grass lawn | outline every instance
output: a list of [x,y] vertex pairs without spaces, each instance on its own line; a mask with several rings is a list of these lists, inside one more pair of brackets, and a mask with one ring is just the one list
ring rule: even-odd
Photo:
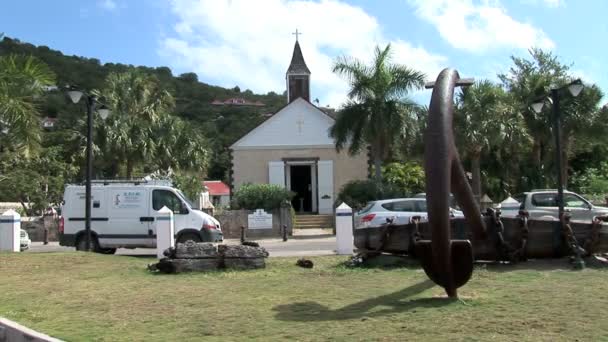
[[234,272],[226,271],[200,274],[161,275],[148,273],[145,266],[155,259],[91,254],[73,252],[48,254],[0,254],[0,315],[52,336],[71,341],[128,341],[227,340],[371,341],[424,340],[593,341],[608,340],[608,269],[571,270],[565,261],[533,262],[516,266],[490,266],[477,268],[471,281],[458,291],[463,301],[453,301],[445,298],[443,290],[427,280],[423,271],[417,268],[367,269],[350,269],[341,265],[346,257],[316,257],[314,270],[295,267],[296,258],[270,258],[264,270]]

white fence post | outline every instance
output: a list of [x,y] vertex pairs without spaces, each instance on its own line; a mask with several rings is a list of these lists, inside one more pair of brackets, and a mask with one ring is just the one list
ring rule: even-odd
[[342,203],[341,205],[336,208],[336,232],[337,250],[337,254],[342,255],[352,255],[354,243],[353,232],[352,210],[346,203]]
[[158,211],[158,216],[155,217],[156,222],[156,238],[157,258],[160,259],[164,258],[163,252],[167,249],[171,247],[175,247],[174,232],[174,221],[173,212],[165,206]]
[[20,238],[21,222],[20,215],[15,211],[11,209],[3,213],[0,217],[0,251],[20,252]]

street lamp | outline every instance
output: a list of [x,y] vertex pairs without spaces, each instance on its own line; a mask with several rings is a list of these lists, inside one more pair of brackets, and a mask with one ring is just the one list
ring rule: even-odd
[[97,105],[100,104],[96,95],[88,94],[71,86],[67,93],[73,103],[77,104],[84,95],[87,107],[87,135],[86,158],[86,174],[85,197],[85,232],[86,238],[85,251],[91,251],[91,199],[92,165],[93,160],[92,151],[92,139],[93,113],[96,111],[104,121],[109,116],[110,112],[109,108],[102,104],[97,109]]
[[567,89],[570,94],[574,97],[578,97],[584,86],[581,80],[577,79],[561,87],[551,89],[549,94],[540,98],[531,105],[532,109],[537,113],[541,113],[541,112],[546,102],[552,104],[553,114],[553,128],[555,140],[556,156],[557,181],[558,185],[558,198],[557,196],[559,228],[562,229],[562,221],[564,212],[563,189],[562,163],[561,156],[561,115],[559,107],[559,102],[561,94]]

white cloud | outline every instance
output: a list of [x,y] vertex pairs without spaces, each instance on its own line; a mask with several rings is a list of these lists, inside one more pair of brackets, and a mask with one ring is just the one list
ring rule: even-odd
[[551,8],[555,8],[564,7],[565,5],[565,1],[563,0],[522,0],[520,1],[524,4],[531,5],[542,5]]
[[518,21],[509,16],[506,10],[498,1],[484,0],[477,2],[470,0],[409,0],[409,3],[415,7],[417,16],[436,26],[442,38],[454,47],[477,53],[496,48],[517,48],[526,49],[532,47],[538,47],[549,50],[555,46],[554,42],[541,30],[528,23]]
[[105,10],[112,11],[116,10],[118,7],[116,3],[112,0],[103,0],[98,2],[98,6]]
[[[371,57],[376,44],[385,44],[391,41],[384,36],[377,20],[359,8],[340,1],[324,0],[319,2],[274,0],[255,1],[241,0],[226,1],[212,0],[173,0],[172,9],[178,20],[174,28],[176,33],[161,39],[159,52],[176,70],[197,72],[201,78],[219,85],[229,87],[236,85],[263,93],[270,91],[282,92],[285,88],[285,72],[291,59],[294,40],[292,33],[296,28],[303,33],[299,40],[307,64],[312,73],[311,80],[313,87],[312,99],[319,98],[322,105],[329,104],[336,106],[342,103],[348,90],[346,82],[330,71],[335,56],[346,55],[366,60]],[[413,46],[406,41],[397,40],[392,42],[394,50],[394,62],[405,64],[425,72],[433,79],[447,61],[445,57],[433,54],[418,46]]]

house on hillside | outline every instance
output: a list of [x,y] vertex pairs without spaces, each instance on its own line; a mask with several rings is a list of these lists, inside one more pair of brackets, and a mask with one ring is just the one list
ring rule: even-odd
[[231,99],[224,100],[222,101],[217,99],[211,102],[212,105],[221,106],[254,106],[261,107],[266,105],[259,100],[255,101],[250,101],[243,98],[229,98]]
[[230,146],[232,157],[232,171],[231,186],[236,189],[246,183],[267,183],[280,185],[296,193],[292,204],[297,213],[333,214],[337,194],[341,187],[349,181],[368,179],[368,156],[366,152],[355,156],[350,156],[347,151],[336,152],[334,141],[329,135],[329,129],[334,123],[334,111],[316,106],[310,102],[310,79],[311,73],[306,64],[298,41],[296,40],[291,61],[286,73],[287,92],[286,105]]
[[56,124],[57,120],[56,118],[46,117],[41,120],[41,124],[42,128],[49,130],[50,130],[54,129]]

